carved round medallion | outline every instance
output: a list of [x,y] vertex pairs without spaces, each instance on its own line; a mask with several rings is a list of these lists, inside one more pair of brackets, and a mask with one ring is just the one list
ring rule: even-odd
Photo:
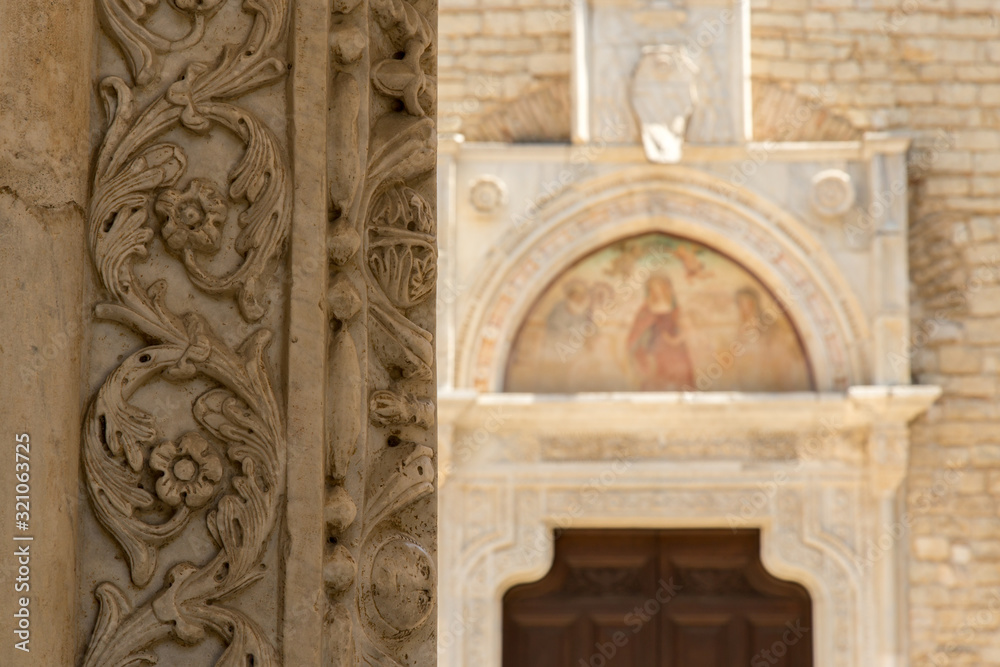
[[839,216],[847,212],[854,204],[856,195],[850,176],[841,170],[832,169],[823,171],[815,175],[812,180],[812,189],[810,195],[810,200],[813,207],[820,215],[831,217]]
[[374,557],[370,577],[371,595],[374,606],[382,620],[398,633],[414,630],[425,622],[430,616],[434,606],[433,594],[435,578],[433,563],[429,555],[420,546],[402,538],[393,538],[380,547]]
[[472,204],[480,213],[494,213],[507,203],[507,192],[506,185],[498,178],[484,175],[477,178],[470,187],[470,200]]

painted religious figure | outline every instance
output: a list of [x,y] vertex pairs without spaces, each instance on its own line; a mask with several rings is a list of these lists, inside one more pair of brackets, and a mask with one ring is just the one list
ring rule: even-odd
[[805,350],[786,311],[754,275],[725,255],[693,241],[656,232],[615,242],[578,261],[548,286],[531,308],[511,347],[506,379],[507,392],[570,393],[588,391],[735,391],[772,392],[813,390],[813,379]]
[[646,391],[677,391],[694,384],[694,370],[685,339],[687,332],[682,329],[680,312],[670,278],[665,275],[654,275],[647,280],[645,286],[645,301],[635,317],[626,342],[633,371],[639,379],[639,389]]

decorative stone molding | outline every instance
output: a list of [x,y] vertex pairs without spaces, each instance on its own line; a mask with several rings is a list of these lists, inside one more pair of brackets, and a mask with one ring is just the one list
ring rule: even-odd
[[[883,477],[882,432],[904,433],[893,463],[906,459],[905,425],[939,396],[938,388],[859,388],[842,395],[645,394],[555,396],[540,400],[526,395],[456,395],[441,398],[455,431],[441,452],[450,476],[442,491],[443,522],[442,569],[454,573],[443,582],[439,651],[441,665],[500,665],[502,594],[515,584],[540,579],[551,566],[554,528],[680,527],[761,528],[763,561],[773,575],[802,583],[813,599],[815,661],[818,667],[856,667],[894,663],[902,635],[906,600],[893,568],[904,543],[894,531],[887,545],[881,537],[903,520],[894,513],[885,514],[886,499],[897,497],[900,478]],[[766,443],[787,434],[802,446],[799,451],[770,462],[753,457],[657,454],[697,433],[718,435],[717,447],[760,438]],[[591,444],[618,442],[600,455],[549,459],[544,436],[562,434],[566,424],[574,424],[573,440],[584,453]],[[602,423],[604,432],[585,435],[592,424]]]
[[816,174],[812,180],[812,189],[810,193],[810,201],[814,209],[821,215],[828,217],[836,217],[844,214],[854,205],[856,198],[854,187],[849,175],[841,170],[825,170]]
[[433,364],[434,300],[437,263],[435,206],[435,138],[436,21],[407,0],[364,0],[360,3],[335,3],[334,52],[329,163],[331,210],[327,244],[330,274],[329,305],[330,368],[326,389],[332,416],[327,430],[324,562],[325,612],[324,634],[338,639],[327,643],[322,656],[323,664],[347,666],[357,664],[399,665],[433,663],[436,569],[435,524],[425,519],[434,515],[436,502],[434,377]]
[[91,184],[87,237],[94,276],[90,398],[83,425],[83,472],[89,503],[82,530],[81,573],[82,593],[81,631],[91,635],[80,664],[104,667],[159,660],[171,664],[267,665],[434,664],[436,488],[433,322],[437,251],[435,211],[435,9],[403,0],[367,0],[332,5],[318,2],[172,2],[153,18],[157,4],[97,0],[107,40],[99,46],[98,88],[106,113]]
[[476,179],[470,186],[470,200],[474,208],[484,214],[493,214],[506,205],[507,201],[507,191],[506,184],[501,180],[493,176],[483,175]]
[[[197,47],[221,3],[173,5],[179,15],[190,22],[190,33],[179,41],[169,41],[143,23],[145,9],[104,0],[97,3],[102,24],[125,57],[132,82],[112,74],[99,80],[107,128],[96,157],[89,211],[89,248],[102,293],[94,316],[131,328],[145,343],[113,368],[92,398],[84,421],[83,475],[94,515],[125,555],[132,584],[142,592],[138,599],[109,578],[94,589],[101,609],[82,664],[97,666],[132,663],[167,638],[186,644],[200,644],[209,632],[218,635],[227,647],[220,663],[247,661],[269,666],[279,662],[276,644],[259,622],[230,604],[242,591],[270,574],[267,554],[285,490],[286,424],[269,347],[280,321],[269,317],[267,295],[291,226],[291,185],[287,149],[264,118],[241,104],[244,95],[282,79],[287,71],[279,40],[287,30],[287,4],[279,0],[249,5],[241,43],[237,48],[215,48],[218,57],[212,65],[189,55],[172,63],[160,56],[173,52],[184,54]],[[189,405],[197,428],[188,431],[173,410],[166,428],[135,397],[144,387],[165,381],[198,395]],[[193,549],[167,566],[163,587],[154,582],[163,548],[186,533],[193,521],[205,522],[213,545],[210,559]],[[229,172],[225,191],[213,178],[191,178],[192,174],[213,173],[213,165],[202,160],[225,130],[242,149]],[[235,302],[235,322],[228,306],[198,305],[180,310],[173,304],[187,287],[161,264],[173,257],[197,291]],[[208,262],[226,243],[230,269]],[[155,211],[165,254],[154,244]],[[231,217],[238,223],[239,232],[226,234]]]
[[510,230],[491,252],[470,293],[481,295],[466,317],[462,332],[457,385],[490,392],[501,389],[507,347],[524,315],[542,288],[575,260],[612,241],[650,231],[660,231],[690,238],[729,254],[753,272],[785,306],[800,333],[821,390],[841,390],[868,377],[867,362],[860,353],[861,342],[869,337],[862,308],[853,298],[833,262],[812,234],[794,217],[747,191],[727,191],[728,185],[699,171],[673,166],[669,170],[625,169],[574,188],[546,205],[534,226]]

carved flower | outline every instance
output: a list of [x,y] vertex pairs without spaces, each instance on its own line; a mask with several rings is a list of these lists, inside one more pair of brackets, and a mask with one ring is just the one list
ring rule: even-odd
[[154,207],[163,220],[161,232],[165,242],[170,249],[177,251],[187,248],[197,251],[213,254],[221,248],[221,227],[228,216],[228,208],[224,197],[212,182],[200,179],[193,179],[184,192],[172,189],[166,190],[160,194]]
[[150,455],[149,464],[151,468],[164,474],[156,481],[155,487],[158,497],[173,508],[185,503],[190,508],[202,507],[215,492],[216,484],[222,479],[222,466],[220,458],[212,452],[210,445],[202,436],[195,432],[188,432],[181,437],[177,443],[166,441],[154,448]]

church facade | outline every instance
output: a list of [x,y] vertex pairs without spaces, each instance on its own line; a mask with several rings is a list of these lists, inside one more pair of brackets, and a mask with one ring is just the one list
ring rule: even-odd
[[[443,3],[441,11],[439,366],[441,488],[439,662],[447,666],[557,664],[1000,665],[1000,487],[995,424],[998,289],[996,152],[999,147],[1000,28],[982,3],[678,0],[670,2],[504,2]],[[726,560],[748,538],[755,562]],[[657,610],[629,626],[645,599]],[[787,631],[808,614],[806,639]],[[677,587],[661,600],[656,577]],[[768,612],[781,597],[785,615]]]

